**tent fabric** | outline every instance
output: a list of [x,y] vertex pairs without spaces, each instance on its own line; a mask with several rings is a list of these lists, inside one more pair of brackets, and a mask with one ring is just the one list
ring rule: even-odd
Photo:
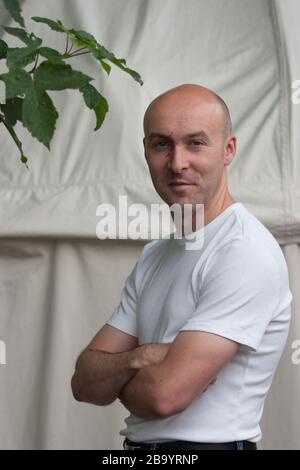
[[[28,19],[34,15],[60,19],[69,27],[88,31],[119,57],[126,57],[129,67],[139,71],[145,81],[142,87],[115,67],[108,78],[88,55],[74,60],[73,67],[95,77],[94,84],[108,100],[110,109],[102,128],[94,133],[95,117],[84,105],[80,94],[74,90],[49,93],[57,106],[60,114],[50,153],[19,125],[17,131],[29,160],[29,171],[21,164],[14,144],[1,125],[0,172],[0,285],[1,305],[0,326],[0,449],[73,449],[122,448],[118,433],[128,412],[118,403],[104,408],[75,402],[71,394],[70,381],[77,355],[110,315],[118,302],[124,281],[134,264],[143,243],[131,240],[100,240],[96,238],[97,208],[100,203],[110,203],[117,207],[120,194],[128,197],[128,203],[162,203],[153,188],[143,156],[142,116],[150,101],[168,88],[184,83],[198,83],[213,89],[225,99],[231,111],[238,142],[238,153],[229,171],[229,186],[236,200],[240,201],[270,229],[281,245],[288,263],[293,297],[293,319],[287,345],[268,397],[262,421],[263,437],[260,448],[299,448],[299,364],[292,360],[293,346],[300,336],[300,326],[297,314],[300,304],[298,291],[300,258],[299,149],[300,106],[292,102],[292,82],[300,79],[300,37],[297,32],[300,9],[298,0],[185,0],[90,0],[83,5],[81,0],[23,0],[22,7],[28,29],[47,40],[48,46],[64,50],[64,37]],[[0,1],[0,23],[13,26]],[[16,39],[1,30],[0,37],[16,47],[21,45]],[[1,363],[3,344],[6,349],[6,365]],[[0,74],[4,71],[0,60]]]
[[[115,67],[108,78],[97,63],[86,56],[74,60],[73,65],[94,77],[93,83],[108,99],[110,110],[102,128],[94,133],[94,114],[84,106],[80,93],[73,90],[49,93],[57,105],[60,115],[50,153],[20,126],[18,133],[30,158],[28,171],[18,161],[18,153],[9,136],[1,129],[1,152],[0,235],[7,236],[95,237],[97,220],[96,209],[101,202],[117,205],[119,195],[126,195],[129,203],[143,203],[147,205],[162,202],[153,189],[143,155],[142,136],[142,117],[146,107],[153,98],[170,87],[185,83],[198,83],[213,89],[228,102],[238,140],[238,154],[229,171],[231,192],[266,225],[282,243],[300,242],[299,143],[300,106],[292,104],[292,81],[300,77],[299,38],[296,18],[299,14],[299,3],[295,0],[278,1],[274,0],[189,0],[185,2],[178,0],[129,0],[124,3],[119,0],[90,0],[87,9],[80,0],[47,0],[43,2],[24,0],[23,10],[27,25],[46,40],[48,45],[64,51],[65,37],[28,19],[34,15],[61,19],[67,26],[88,31],[118,56],[127,58],[129,66],[140,72],[145,83],[142,87]],[[2,38],[12,41],[5,32]]]
[[[77,356],[108,318],[118,303],[125,279],[134,265],[142,246],[142,242],[86,240],[44,240],[34,239],[20,240],[2,239],[0,246],[0,293],[1,297],[0,338],[6,342],[6,365],[0,365],[0,449],[122,449],[122,440],[118,433],[124,426],[124,418],[129,414],[118,401],[104,408],[74,401],[72,395],[70,382]],[[299,365],[292,363],[292,344],[299,337],[300,331],[299,317],[295,316],[300,306],[300,298],[298,286],[300,278],[300,246],[291,243],[283,249],[289,268],[294,299],[290,334],[267,401],[262,421],[263,440],[259,444],[260,448],[271,449],[300,449],[299,404],[300,381]]]

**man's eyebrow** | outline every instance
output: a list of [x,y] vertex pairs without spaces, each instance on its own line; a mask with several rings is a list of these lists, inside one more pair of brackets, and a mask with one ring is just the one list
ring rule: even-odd
[[167,139],[170,138],[170,135],[166,135],[162,133],[151,132],[148,136],[147,135],[148,140],[153,140],[155,138],[163,138]]
[[[206,132],[202,130],[195,132],[183,136],[183,138],[193,138],[198,137],[206,139],[208,142],[209,143],[210,143],[210,139]],[[171,138],[171,137],[172,136],[161,133],[152,132],[148,135],[147,139],[150,141],[156,138],[172,139]]]
[[199,131],[189,134],[188,133],[185,137],[189,138],[193,138],[198,137],[205,138],[210,144],[210,139],[206,132],[202,130],[200,131]]

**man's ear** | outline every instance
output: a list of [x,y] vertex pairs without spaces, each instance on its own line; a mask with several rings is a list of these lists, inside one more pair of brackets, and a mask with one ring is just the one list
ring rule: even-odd
[[230,165],[232,161],[235,156],[237,147],[237,139],[235,135],[233,134],[231,134],[231,135],[227,137],[225,146],[224,161],[224,165],[226,166]]
[[146,146],[146,140],[144,136],[143,141],[144,151],[144,155],[147,162]]

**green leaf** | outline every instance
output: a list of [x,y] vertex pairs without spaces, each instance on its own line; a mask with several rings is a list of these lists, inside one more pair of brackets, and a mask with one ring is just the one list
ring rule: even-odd
[[37,68],[34,73],[34,78],[36,81],[38,88],[46,90],[62,90],[67,88],[76,89],[81,87],[85,85],[92,80],[92,78],[78,71],[73,70],[70,65],[62,64],[54,64],[47,61],[43,61]]
[[7,46],[6,42],[1,39],[0,40],[0,59],[6,58],[8,48],[8,44]]
[[38,51],[40,55],[44,57],[50,62],[55,64],[58,63],[63,63],[63,61],[64,57],[56,50],[48,47],[40,47]]
[[20,28],[4,27],[5,31],[10,34],[17,37],[27,45],[27,46],[38,47],[42,44],[42,39],[34,35],[34,33],[28,34],[25,29]]
[[23,97],[32,86],[32,80],[30,74],[23,69],[13,68],[7,73],[0,75],[0,80],[4,81],[6,85],[6,100],[19,96]]
[[111,66],[104,61],[103,59],[99,59],[100,63],[102,67],[107,73],[108,76],[111,70]]
[[135,71],[125,66],[127,60],[123,59],[118,59],[113,53],[109,51],[103,46],[99,44],[97,44],[97,48],[92,51],[92,53],[96,59],[97,59],[101,62],[104,58],[108,60],[121,69],[125,72],[131,75],[133,79],[142,85],[143,85],[143,82],[140,75]]
[[28,170],[28,167],[26,163],[28,159],[26,159],[28,158],[24,155],[22,147],[22,143],[19,139],[13,128],[13,126],[8,123],[4,118],[2,121],[4,125],[14,141],[20,152],[21,156],[21,162],[25,164],[25,165]]
[[100,60],[101,59],[105,59],[112,60],[115,58],[114,54],[109,51],[103,46],[97,43],[97,47],[96,48],[93,52],[94,57]]
[[100,128],[104,120],[109,108],[106,99],[90,84],[88,84],[80,88],[80,92],[83,94],[84,100],[87,106],[91,109],[93,109],[96,115],[96,126],[94,130],[96,130]]
[[34,48],[30,47],[26,47],[22,48],[12,48],[8,49],[7,58],[7,64],[9,68],[10,69],[18,67],[24,67],[30,63],[32,63],[35,59],[37,51],[35,47]]
[[62,32],[66,32],[70,38],[74,46],[80,48],[84,47],[90,50],[94,56],[100,63],[103,69],[109,74],[111,70],[110,65],[104,60],[108,60],[128,74],[136,81],[142,85],[143,83],[140,75],[135,71],[127,67],[126,66],[126,60],[117,58],[113,53],[109,51],[103,46],[97,42],[94,36],[87,32],[82,30],[68,29],[64,26],[60,20],[55,21],[42,17],[31,17],[35,21],[47,24],[51,29]]
[[127,67],[123,67],[119,65],[117,66],[127,73],[136,81],[141,85],[143,85],[143,82],[141,77],[140,74],[133,70]]
[[6,8],[9,12],[14,20],[22,26],[24,27],[24,18],[23,20],[21,13],[21,9],[18,0],[3,0],[4,4]]
[[23,125],[28,129],[32,136],[36,138],[46,146],[50,151],[50,142],[54,134],[58,113],[49,95],[43,90],[38,89],[33,81],[31,91],[26,94],[23,105],[23,112],[22,117]]
[[87,49],[92,49],[96,47],[97,43],[96,39],[91,34],[86,32],[86,31],[70,29],[69,28],[68,33],[70,38],[74,46],[79,48],[84,47],[89,48]]
[[7,100],[5,104],[0,105],[2,111],[4,115],[5,121],[6,121],[8,125],[13,126],[15,125],[17,121],[22,121],[22,106],[23,100],[20,98],[12,98],[14,99]]
[[56,21],[43,17],[34,16],[30,18],[34,21],[47,24],[52,30],[60,32],[66,32],[66,28],[65,28],[60,20],[56,20]]

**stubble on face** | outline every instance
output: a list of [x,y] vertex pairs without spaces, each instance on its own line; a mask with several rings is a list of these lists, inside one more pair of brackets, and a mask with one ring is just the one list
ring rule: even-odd
[[[221,181],[224,170],[222,163],[226,130],[226,122],[223,110],[210,91],[205,88],[192,85],[187,85],[173,89],[157,98],[152,102],[145,113],[144,124],[145,138],[144,142],[146,158],[154,186],[159,195],[170,205],[176,202],[180,204],[205,204],[213,195]],[[155,152],[151,146],[152,139],[157,139],[158,143],[166,146],[166,151]],[[189,140],[195,134],[195,143],[201,142],[201,151],[195,147],[189,152]],[[175,148],[182,153],[181,157],[172,157],[171,164],[167,152]],[[190,183],[186,185],[176,184],[176,181]]]

